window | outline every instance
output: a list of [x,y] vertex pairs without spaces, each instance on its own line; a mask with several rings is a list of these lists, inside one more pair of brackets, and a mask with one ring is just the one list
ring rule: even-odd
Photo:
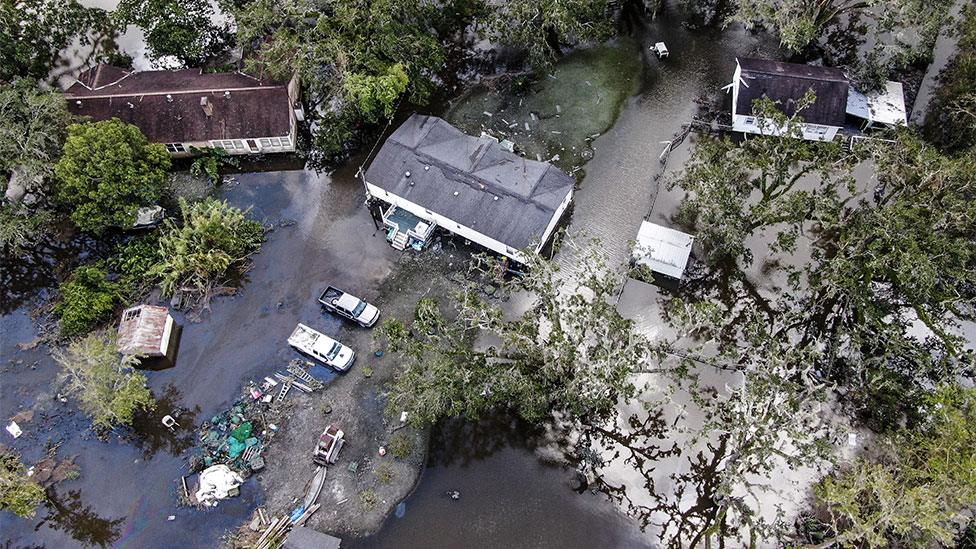
[[172,154],[183,153],[187,152],[185,146],[181,143],[170,143],[165,145],[168,152]]
[[290,137],[286,136],[282,137],[259,138],[259,141],[262,149],[278,150],[279,149],[291,148],[292,145]]
[[213,140],[209,142],[213,148],[221,148],[228,152],[232,152],[236,151],[247,152],[248,149],[245,146],[243,140]]
[[292,147],[292,143],[290,138],[289,136],[285,136],[280,138],[281,146],[289,148]]
[[815,136],[824,136],[828,130],[828,126],[814,125],[806,125],[806,131],[811,134]]
[[745,117],[744,123],[750,125],[754,125],[756,121],[755,117],[747,116],[749,117]]

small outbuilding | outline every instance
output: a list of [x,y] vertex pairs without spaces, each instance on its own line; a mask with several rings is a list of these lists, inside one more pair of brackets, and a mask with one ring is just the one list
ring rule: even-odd
[[647,221],[643,221],[638,232],[632,256],[632,263],[636,266],[643,266],[655,273],[677,280],[681,280],[689,261],[694,241],[694,237],[685,233]]
[[287,537],[283,545],[283,549],[340,549],[341,539],[327,534],[321,533],[306,526],[292,528]]
[[173,360],[175,352],[175,344],[178,327],[166,307],[147,305],[140,305],[124,310],[118,330],[118,347],[120,354],[151,358],[157,358],[166,357]]
[[878,125],[889,127],[907,125],[907,116],[902,83],[889,81],[882,90],[865,94],[851,87],[849,91],[846,113],[863,121],[861,129],[866,130]]

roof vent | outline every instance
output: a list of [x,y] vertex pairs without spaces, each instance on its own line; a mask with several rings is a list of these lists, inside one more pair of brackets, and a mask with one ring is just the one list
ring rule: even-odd
[[81,100],[77,100],[76,103],[76,105],[80,107],[81,105],[82,107],[82,102]]
[[173,102],[173,98],[171,94],[167,94],[166,97],[167,102]]
[[495,201],[499,200],[499,197],[498,196],[494,196],[493,199]]
[[459,195],[459,192],[458,191],[454,191],[453,196],[455,196],[455,197]]
[[429,171],[430,167],[429,165],[426,165],[424,169],[425,171]]
[[206,96],[202,96],[200,100],[200,105],[202,109],[208,118],[213,115],[213,105],[211,104]]
[[129,109],[134,109],[134,104],[130,102],[127,102],[127,105]]
[[226,99],[230,99],[230,91],[225,91],[224,94],[224,98]]
[[410,171],[406,171],[405,173],[405,177],[409,178],[411,176],[411,172]]

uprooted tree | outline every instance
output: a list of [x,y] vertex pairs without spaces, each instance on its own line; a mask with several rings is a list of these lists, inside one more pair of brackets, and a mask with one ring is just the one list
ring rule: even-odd
[[35,515],[37,506],[47,499],[43,488],[29,477],[26,469],[19,456],[7,448],[0,446],[0,510],[9,511],[20,517],[30,518]]
[[119,426],[131,425],[136,411],[140,409],[151,409],[156,403],[147,385],[147,378],[134,368],[140,363],[137,357],[120,355],[117,346],[117,337],[111,330],[92,333],[71,343],[66,350],[55,350],[54,357],[62,369],[58,377],[58,382],[70,396],[77,399],[82,410],[89,415],[96,430],[107,430]]
[[[568,272],[538,256],[529,260],[529,275],[504,281],[501,291],[514,296],[524,305],[524,312],[507,320],[498,302],[481,297],[475,284],[464,288],[445,304],[429,298],[420,301],[410,325],[393,319],[384,323],[383,332],[402,361],[390,391],[389,410],[410,410],[413,421],[422,424],[450,417],[480,418],[493,411],[512,412],[531,422],[543,421],[562,411],[569,420],[595,421],[612,414],[618,399],[631,397],[636,392],[630,375],[648,359],[649,343],[616,310],[613,301],[622,278],[608,264],[606,258],[595,245],[579,248],[579,258]],[[479,276],[492,273],[494,266],[482,257],[471,266]]]

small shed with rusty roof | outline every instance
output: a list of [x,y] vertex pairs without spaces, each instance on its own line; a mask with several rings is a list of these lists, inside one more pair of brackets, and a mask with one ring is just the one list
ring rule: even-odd
[[166,307],[147,305],[138,305],[125,310],[122,315],[118,331],[118,349],[122,354],[144,357],[167,357],[170,353],[174,337],[175,323],[173,318]]

